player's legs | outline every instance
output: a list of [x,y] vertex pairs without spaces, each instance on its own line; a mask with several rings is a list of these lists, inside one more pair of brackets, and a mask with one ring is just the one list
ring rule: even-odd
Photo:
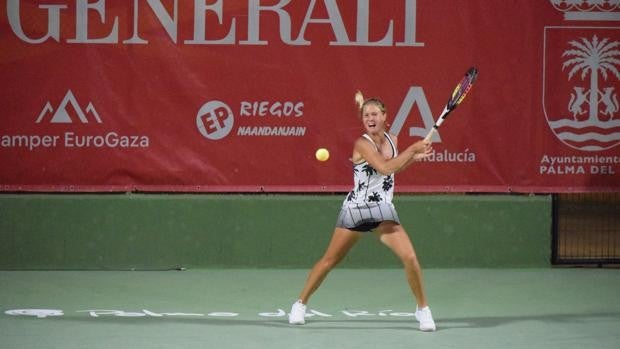
[[320,285],[327,275],[346,255],[351,248],[357,241],[361,237],[362,233],[343,228],[336,227],[334,231],[330,242],[324,254],[314,266],[309,273],[305,284],[299,298],[303,304],[306,304],[310,297]]
[[424,289],[422,271],[411,240],[402,226],[392,221],[383,221],[376,230],[382,243],[389,247],[400,259],[403,264],[405,270],[408,283],[416,299],[419,308],[423,308],[428,305]]

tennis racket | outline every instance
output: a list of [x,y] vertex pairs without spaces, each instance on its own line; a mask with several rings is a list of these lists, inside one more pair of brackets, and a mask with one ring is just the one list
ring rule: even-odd
[[426,141],[430,141],[433,135],[448,116],[464,99],[470,90],[478,75],[478,70],[474,67],[470,67],[463,78],[456,87],[453,92],[448,101],[441,114],[428,134],[425,138]]

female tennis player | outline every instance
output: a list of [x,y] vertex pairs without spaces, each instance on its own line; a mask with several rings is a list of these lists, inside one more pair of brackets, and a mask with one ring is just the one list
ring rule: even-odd
[[408,235],[402,226],[392,201],[394,186],[394,174],[404,169],[414,162],[429,156],[432,151],[429,141],[423,140],[412,144],[399,154],[397,150],[397,137],[386,132],[386,110],[383,102],[377,98],[364,99],[361,92],[357,92],[356,98],[365,132],[354,144],[352,155],[354,186],[344,201],[330,242],[324,254],[310,271],[298,300],[293,304],[289,317],[289,324],[305,324],[306,304],[311,296],[317,289],[330,271],[342,260],[351,248],[365,232],[375,231],[381,241],[397,255],[403,263],[409,285],[417,302],[415,315],[421,331],[435,331],[436,327],[424,292],[422,272],[413,246]]

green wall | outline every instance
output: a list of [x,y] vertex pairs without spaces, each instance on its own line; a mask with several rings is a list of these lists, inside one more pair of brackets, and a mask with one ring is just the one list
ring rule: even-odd
[[[329,240],[344,195],[242,195],[188,194],[1,194],[0,199],[0,269],[150,269],[232,267],[271,267],[308,268],[321,256]],[[423,267],[537,267],[550,265],[551,196],[477,195],[397,195],[395,202],[402,222],[412,239]],[[400,267],[399,263],[389,250],[380,243],[372,233],[355,246],[340,267]]]

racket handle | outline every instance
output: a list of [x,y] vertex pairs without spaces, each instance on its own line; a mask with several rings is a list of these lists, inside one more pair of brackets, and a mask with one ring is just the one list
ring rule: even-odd
[[424,139],[426,141],[431,141],[434,134],[447,117],[451,110],[449,110],[447,106],[446,106],[432,128]]
[[433,143],[432,142],[432,139],[434,134],[437,130],[437,125],[433,126],[427,135],[424,139],[424,141]]
[[444,121],[447,115],[447,113],[445,114],[443,114],[436,122],[434,126],[434,129],[438,129]]
[[451,110],[446,106],[443,110],[439,117],[435,123],[434,128],[436,130],[440,127],[447,117],[449,113],[450,115]]

